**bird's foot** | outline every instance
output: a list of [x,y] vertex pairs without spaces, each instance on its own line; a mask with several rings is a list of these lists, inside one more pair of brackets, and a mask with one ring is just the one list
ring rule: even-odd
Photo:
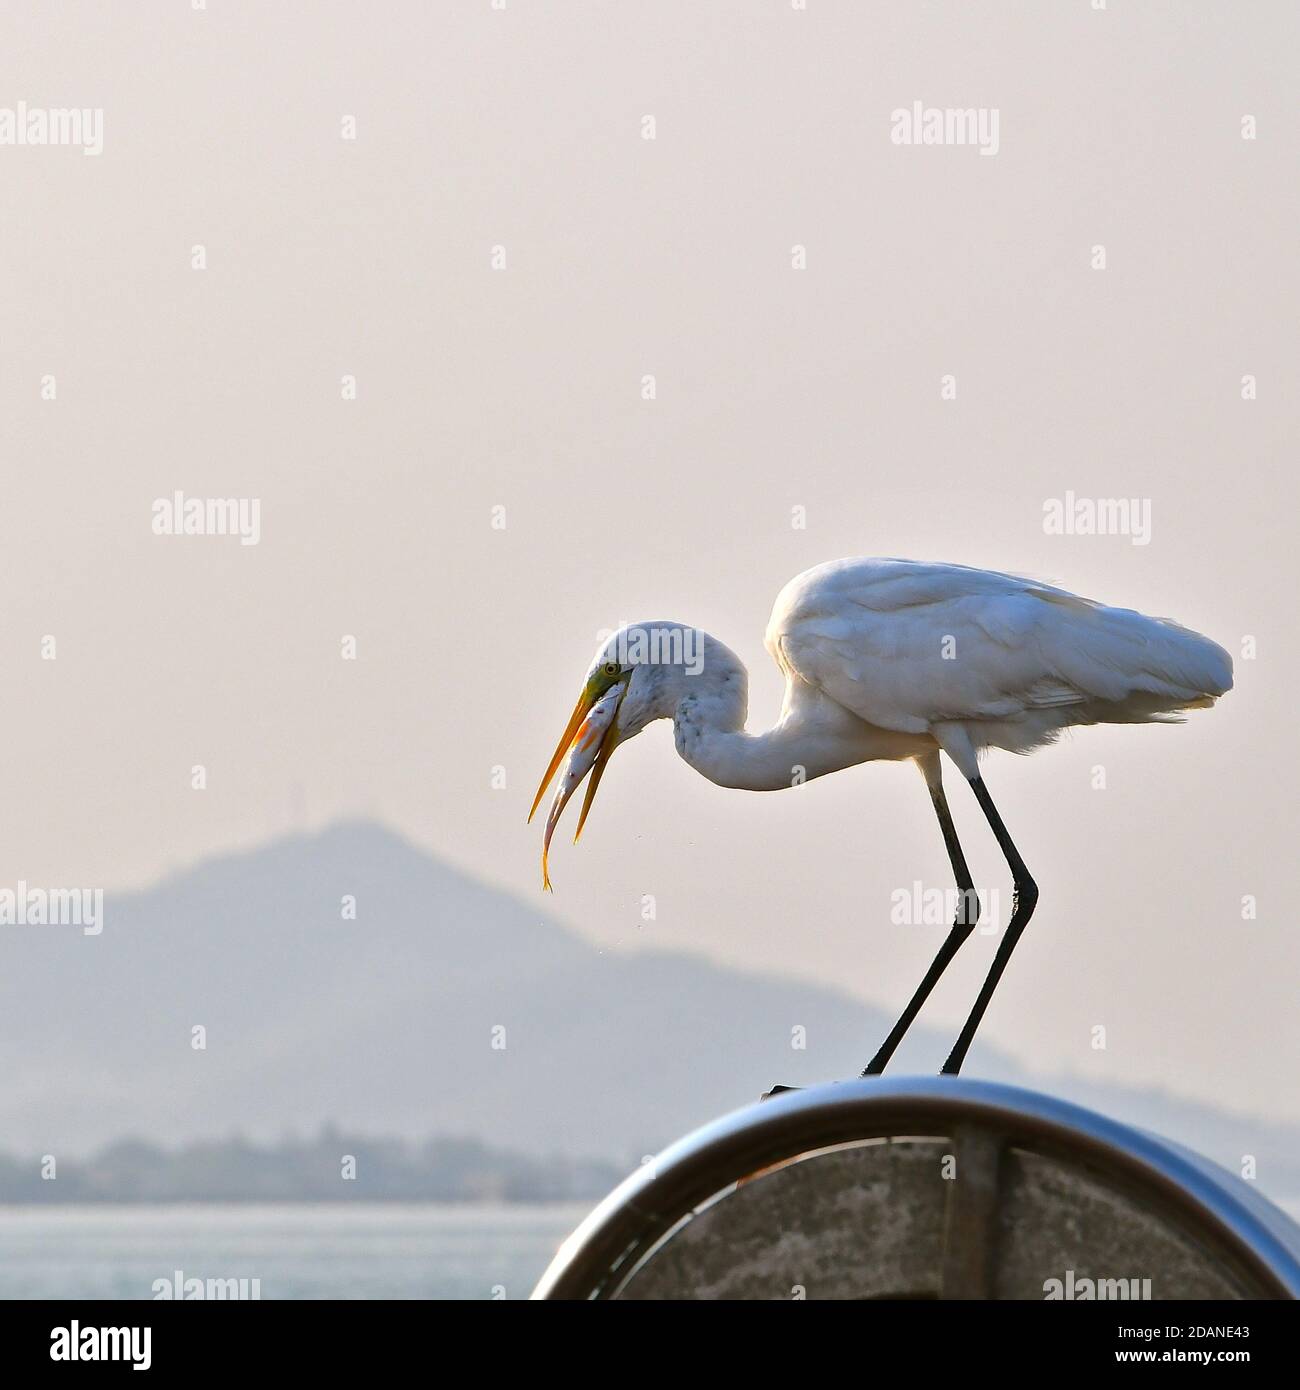
[[892,1058],[897,1046],[897,1040],[887,1039],[860,1074],[860,1079],[882,1074]]
[[764,1101],[772,1098],[780,1094],[795,1091],[803,1088],[788,1086],[781,1084],[774,1084],[769,1091],[763,1093],[760,1097],[760,1101]]

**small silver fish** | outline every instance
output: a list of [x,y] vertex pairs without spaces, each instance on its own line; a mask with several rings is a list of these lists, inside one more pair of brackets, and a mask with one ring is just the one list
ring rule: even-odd
[[626,685],[619,682],[609,688],[588,712],[572,743],[548,814],[542,854],[543,887],[550,892],[551,888],[547,865],[549,847],[555,827],[566,805],[596,761],[605,735],[613,720]]

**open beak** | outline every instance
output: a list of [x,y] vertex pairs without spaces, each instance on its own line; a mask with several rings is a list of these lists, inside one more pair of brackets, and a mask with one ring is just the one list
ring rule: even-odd
[[587,785],[572,843],[577,843],[580,837],[598,786],[614,750],[617,746],[617,737],[613,732],[611,723],[611,729],[607,731],[600,744]]
[[583,692],[578,701],[540,783],[528,815],[528,823],[530,823],[559,765],[567,754],[587,714],[594,704],[597,697],[589,685]]
[[542,854],[543,887],[550,890],[547,860],[551,838],[563,810],[587,774],[591,773],[574,840],[578,839],[605,768],[619,740],[614,728],[615,716],[626,689],[626,681],[618,681],[601,690],[590,682],[578,702],[539,787],[529,814],[529,822],[563,760],[565,765],[548,815]]

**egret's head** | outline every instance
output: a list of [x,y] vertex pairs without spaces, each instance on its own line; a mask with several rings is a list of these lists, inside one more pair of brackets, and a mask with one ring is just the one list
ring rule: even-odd
[[[655,719],[671,716],[688,690],[691,679],[703,674],[706,636],[697,629],[670,622],[644,622],[625,625],[603,642],[588,670],[576,706],[540,784],[529,815],[530,820],[562,762],[568,759],[548,822],[546,844],[562,809],[589,771],[590,776],[574,837],[579,838],[602,775],[614,750]],[[548,885],[543,848],[544,883]]]

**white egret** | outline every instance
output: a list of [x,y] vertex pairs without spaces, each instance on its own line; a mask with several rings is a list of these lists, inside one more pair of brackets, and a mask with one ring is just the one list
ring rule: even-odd
[[[779,593],[764,642],[787,679],[779,723],[764,733],[747,733],[747,671],[735,654],[709,635],[673,622],[646,622],[626,625],[601,646],[533,805],[535,810],[562,759],[570,757],[549,825],[587,772],[591,771],[575,842],[613,750],[657,718],[673,719],[677,751],[691,766],[718,785],[756,791],[781,788],[873,760],[914,760],[926,780],[960,893],[956,922],[911,1000],[863,1075],[881,1072],[978,916],[977,898],[941,783],[941,751],[967,779],[1013,873],[1013,909],[990,971],[942,1072],[957,1074],[999,979],[1038,901],[1038,889],[979,775],[978,757],[989,748],[1024,753],[1053,741],[1067,727],[1105,723],[1177,722],[1179,712],[1210,705],[1232,686],[1232,659],[1215,642],[1170,621],[1102,605],[1034,580],[957,565],[854,558],[822,564],[796,577]],[[583,723],[599,704],[595,727]]]

